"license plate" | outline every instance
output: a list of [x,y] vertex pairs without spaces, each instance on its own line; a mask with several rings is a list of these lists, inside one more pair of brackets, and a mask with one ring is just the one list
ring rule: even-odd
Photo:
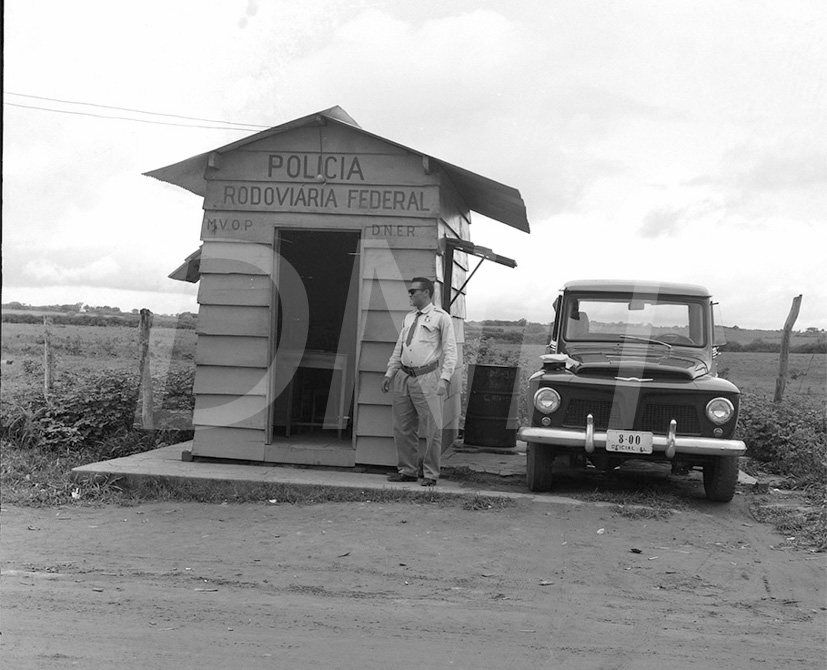
[[653,434],[649,432],[607,430],[606,451],[630,453],[652,454]]

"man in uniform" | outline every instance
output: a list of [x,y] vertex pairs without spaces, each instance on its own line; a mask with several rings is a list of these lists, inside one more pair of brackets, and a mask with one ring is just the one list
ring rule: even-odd
[[[389,481],[400,482],[417,481],[418,473],[422,473],[422,486],[434,486],[439,478],[443,421],[443,405],[457,361],[457,350],[451,315],[433,304],[434,283],[425,277],[413,277],[408,290],[410,303],[415,309],[406,315],[401,332],[387,366],[387,371],[382,383],[382,392],[392,392],[393,428],[398,460],[398,472],[389,476]],[[421,419],[425,427],[426,448],[424,454],[420,454],[418,428]]]

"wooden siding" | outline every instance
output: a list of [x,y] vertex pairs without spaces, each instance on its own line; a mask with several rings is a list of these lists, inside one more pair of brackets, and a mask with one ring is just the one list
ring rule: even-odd
[[270,307],[275,288],[273,280],[269,276],[238,274],[224,275],[206,274],[201,277],[198,290],[198,304],[205,305],[248,306]]
[[[278,133],[220,156],[216,168],[209,168],[202,229],[201,283],[198,295],[199,304],[194,455],[301,464],[351,466],[355,463],[395,465],[390,396],[381,392],[381,381],[405,314],[410,310],[406,286],[412,277],[422,275],[434,279],[441,294],[442,264],[438,241],[443,237],[470,238],[468,210],[443,172],[425,171],[422,159],[400,148],[333,123]],[[359,268],[359,320],[357,332],[354,444],[328,445],[321,449],[295,447],[280,439],[265,445],[268,426],[267,392],[272,339],[275,260],[274,243],[276,229],[355,230],[361,233]],[[455,436],[459,421],[465,305],[464,294],[452,307],[460,360],[445,407],[444,448]],[[282,188],[276,208],[247,194],[243,203],[226,189],[246,186]],[[469,259],[456,252],[452,284],[457,288],[465,281]],[[398,194],[404,193],[422,198],[422,210],[413,199],[406,209],[396,207]],[[352,191],[373,191],[379,207],[367,200],[353,200]],[[322,168],[324,182],[306,178],[304,173]],[[286,171],[287,159],[302,172]],[[285,207],[288,198],[295,198],[293,208]],[[296,189],[305,189],[299,199]]]
[[378,437],[366,435],[359,437],[355,455],[356,463],[363,464],[367,464],[392,467],[397,465],[397,456],[394,442],[392,438],[388,437]]
[[353,467],[356,463],[355,452],[350,443],[339,442],[324,444],[301,445],[278,442],[264,445],[264,453],[263,460],[267,462],[302,465],[334,467]]
[[[393,432],[392,410],[390,404],[384,405],[365,404],[361,405],[355,428],[356,433],[360,438],[363,436],[375,436],[393,438]],[[357,441],[357,452],[359,446]]]
[[297,152],[306,151],[310,148],[327,153],[369,153],[402,156],[410,155],[406,150],[381,140],[337,124],[331,124],[314,127],[305,127],[274,134],[252,143],[247,144],[237,150],[242,153],[252,151],[282,151]]
[[197,365],[193,388],[194,394],[228,394],[239,395],[252,394],[266,396],[269,381],[267,369],[254,367],[225,367],[214,365]]
[[225,242],[245,242],[272,245],[275,229],[301,229],[361,231],[364,247],[417,248],[435,248],[437,244],[437,232],[432,220],[399,216],[389,220],[382,217],[361,216],[341,214],[276,212],[238,212],[219,210],[206,210],[203,216],[201,230],[201,239],[206,242],[220,241]]
[[203,245],[200,263],[200,274],[238,274],[271,276],[273,268],[273,252],[272,245],[230,241],[205,241]]
[[192,455],[200,457],[246,460],[260,462],[264,460],[265,435],[264,431],[229,427],[212,427],[196,426],[193,443]]
[[379,279],[408,281],[415,276],[427,276],[435,279],[435,266],[434,259],[435,249],[407,249],[374,247],[364,249],[362,254],[363,272],[363,279]]
[[360,369],[365,374],[373,372],[378,372],[384,375],[387,368],[387,363],[394,347],[394,343],[390,342],[377,342],[363,341],[361,349]]
[[197,325],[197,333],[208,335],[224,335],[269,337],[272,323],[270,307],[234,305],[201,305]]
[[231,366],[259,368],[263,371],[268,367],[270,360],[270,350],[268,337],[254,337],[246,336],[242,337],[209,335],[199,334],[197,340],[195,360],[197,366]]
[[220,395],[206,394],[196,394],[193,423],[198,426],[237,427],[265,430],[267,414],[266,407],[266,398],[262,396],[249,394],[245,395],[224,394]]
[[364,342],[383,342],[391,344],[391,348],[395,343],[402,326],[404,316],[411,310],[399,311],[370,311],[362,312],[363,326],[360,339]]
[[406,312],[411,310],[407,289],[410,279],[385,279],[363,280],[360,298],[360,306],[362,310]]

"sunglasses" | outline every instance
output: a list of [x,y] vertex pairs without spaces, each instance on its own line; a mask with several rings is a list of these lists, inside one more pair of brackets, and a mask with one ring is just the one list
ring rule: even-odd
[[425,290],[426,289],[416,288],[414,289],[408,289],[408,294],[411,295],[412,295],[417,292]]

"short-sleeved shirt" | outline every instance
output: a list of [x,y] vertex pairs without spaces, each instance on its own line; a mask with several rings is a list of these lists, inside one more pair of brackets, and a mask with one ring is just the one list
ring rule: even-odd
[[[421,316],[416,320],[417,310],[409,312],[405,317],[400,334],[388,363],[386,376],[390,377],[403,366],[416,368],[425,366],[442,359],[441,378],[449,382],[452,377],[457,363],[457,348],[451,315],[431,303],[419,310]],[[406,344],[409,331],[416,324],[410,345]]]

